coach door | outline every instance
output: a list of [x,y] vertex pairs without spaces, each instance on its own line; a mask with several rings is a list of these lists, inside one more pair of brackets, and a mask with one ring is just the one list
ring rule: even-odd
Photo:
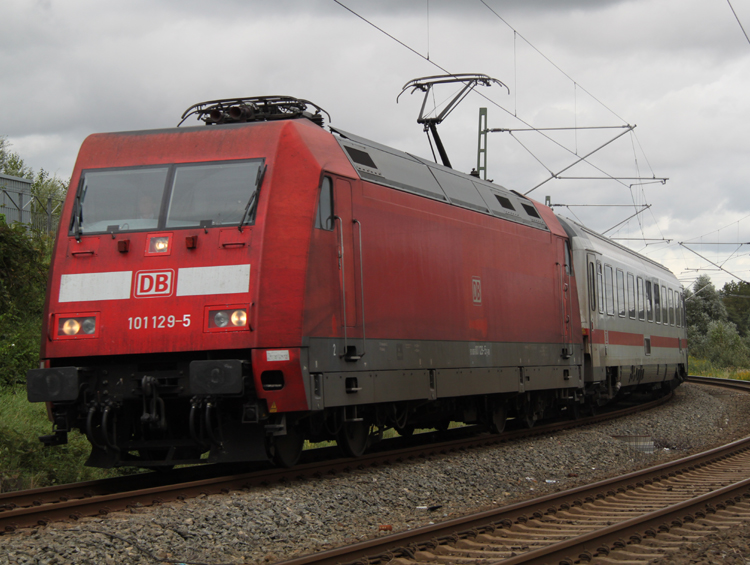
[[[342,356],[351,361],[356,361],[361,357],[364,351],[364,322],[357,306],[361,301],[362,280],[361,247],[361,225],[353,215],[352,192],[351,182],[347,180],[334,178],[334,217],[338,246],[338,262],[342,309],[342,324],[344,329],[345,347]],[[363,339],[352,340],[351,329],[362,326]]]
[[563,239],[558,239],[558,261],[557,265],[560,291],[561,329],[562,345],[562,357],[566,359],[572,355],[572,303],[570,295],[570,279],[572,271],[572,259],[567,241]]

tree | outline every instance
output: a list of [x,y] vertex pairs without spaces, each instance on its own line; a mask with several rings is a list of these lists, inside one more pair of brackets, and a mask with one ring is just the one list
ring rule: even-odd
[[[10,150],[10,144],[5,137],[0,137],[0,173],[27,179],[32,181],[31,191],[32,197],[31,212],[37,214],[48,214],[48,202],[51,198],[52,209],[64,199],[67,186],[70,182],[48,173],[43,167],[36,174],[31,167],[25,164],[24,159],[17,153]],[[51,235],[39,233],[34,235],[43,236]]]
[[723,302],[721,294],[717,291],[708,275],[700,275],[693,285],[693,290],[687,289],[685,293],[685,305],[688,330],[692,329],[704,337],[708,332],[708,326],[711,321],[728,321],[727,310]]
[[[0,220],[0,386],[23,381],[27,369],[35,368],[38,361],[40,333],[46,282],[53,237],[42,230],[19,224],[9,226]],[[11,151],[7,139],[0,136],[0,173],[32,180],[31,192],[34,198],[31,212],[46,212],[47,199],[52,198],[55,205],[63,198],[66,183],[42,169],[35,173],[17,153]]]
[[0,173],[8,175],[32,180],[34,176],[33,171],[18,154],[10,150],[10,144],[5,137],[0,137]]
[[736,282],[732,281],[725,284],[721,292],[728,315],[729,321],[735,324],[740,335],[744,337],[750,337],[750,284],[744,281]]
[[10,226],[4,224],[0,226],[0,386],[24,380],[26,370],[34,368],[38,360],[41,324],[48,267],[45,250],[36,239],[30,238],[24,226],[17,224]]

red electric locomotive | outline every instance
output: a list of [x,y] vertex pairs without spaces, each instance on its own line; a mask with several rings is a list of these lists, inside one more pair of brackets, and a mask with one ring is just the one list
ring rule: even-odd
[[93,446],[88,465],[168,466],[180,463],[273,460],[282,465],[294,465],[306,440],[336,439],[348,455],[358,456],[386,426],[408,435],[416,426],[443,428],[451,421],[480,423],[499,433],[510,414],[530,425],[550,411],[605,403],[623,388],[675,386],[686,373],[685,325],[678,283],[668,270],[571,222],[559,221],[550,209],[502,187],[332,128],[324,129],[321,109],[306,101],[282,96],[213,101],[191,107],[209,126],[91,135],[81,147],[62,214],[49,280],[40,369],[28,371],[28,400],[47,402],[55,433],[40,439],[49,445],[64,443],[73,428],[85,433]]

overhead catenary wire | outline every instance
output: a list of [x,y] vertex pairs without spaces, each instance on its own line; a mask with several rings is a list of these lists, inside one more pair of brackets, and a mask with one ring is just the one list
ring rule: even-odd
[[678,244],[716,267],[718,269],[738,279],[742,282],[749,283],[737,275],[731,272],[702,255],[698,253],[694,250],[689,248],[682,242],[678,242]]
[[[415,49],[386,31],[341,2],[341,0],[332,0],[337,4],[361,20],[382,33],[425,61],[429,63],[448,75],[456,77],[456,75],[431,59],[420,53]],[[516,115],[505,107],[482,92],[474,91],[480,96],[486,100],[486,101],[530,128],[537,131],[537,133],[555,145],[574,156],[578,157],[577,153],[572,150],[533,126],[522,118]],[[629,186],[587,160],[583,158],[582,162],[586,162],[590,166],[617,182],[624,186]],[[581,87],[588,94],[605,108],[609,111],[611,111],[608,107],[600,102],[596,98]],[[612,112],[613,115],[624,122],[616,113]]]
[[[501,104],[481,92],[476,92],[489,103],[516,119],[541,136],[566,152],[579,158],[575,162],[559,172],[563,172],[580,163],[585,163],[605,175],[606,179],[613,180],[629,190],[636,214],[606,231],[614,229],[633,217],[638,217],[640,231],[645,236],[644,228],[639,216],[643,210],[638,210],[638,203],[633,193],[633,187],[640,183],[628,184],[592,163],[588,159],[595,151],[588,154],[582,158],[578,155],[577,130],[575,149],[570,149],[545,133],[545,128],[537,128],[517,115],[517,102],[515,110],[511,112]],[[636,135],[632,131],[635,126],[631,126],[620,116],[571,77],[498,14],[485,0],[479,1],[514,33],[514,74],[517,79],[516,56],[516,46],[517,38],[521,39],[565,77],[573,83],[577,109],[577,93],[579,88],[619,120],[625,123],[622,127],[631,132],[631,137],[643,153],[643,149]],[[455,75],[429,57],[422,54],[408,44],[389,33],[346,5],[340,0],[333,1],[361,20],[407,49],[411,52],[448,75],[455,77]],[[519,143],[552,177],[526,192],[527,194],[553,178],[565,180],[559,173],[555,175],[545,163],[527,147],[523,145],[517,137],[513,136],[515,141]],[[638,179],[631,177],[626,180],[646,180],[639,173]],[[653,170],[644,152],[645,159],[653,175]],[[663,184],[667,179],[657,179]],[[600,149],[615,140],[603,144]],[[640,168],[636,161],[636,169]],[[517,95],[518,88],[514,91]],[[657,180],[654,173],[653,179]]]
[[744,28],[737,14],[732,5],[730,0],[727,0],[729,6],[747,41],[750,43],[750,38]]

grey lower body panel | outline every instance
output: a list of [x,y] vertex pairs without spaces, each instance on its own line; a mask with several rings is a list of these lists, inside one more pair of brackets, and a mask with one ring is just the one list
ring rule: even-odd
[[518,393],[539,390],[574,388],[583,389],[582,354],[580,346],[574,346],[570,357],[562,357],[563,346],[558,344],[463,342],[387,340],[369,340],[364,345],[362,340],[350,339],[346,345],[355,346],[361,357],[348,361],[338,353],[347,351],[343,340],[314,338],[308,341],[311,405],[313,411],[331,407],[420,400],[425,401],[477,395]]

